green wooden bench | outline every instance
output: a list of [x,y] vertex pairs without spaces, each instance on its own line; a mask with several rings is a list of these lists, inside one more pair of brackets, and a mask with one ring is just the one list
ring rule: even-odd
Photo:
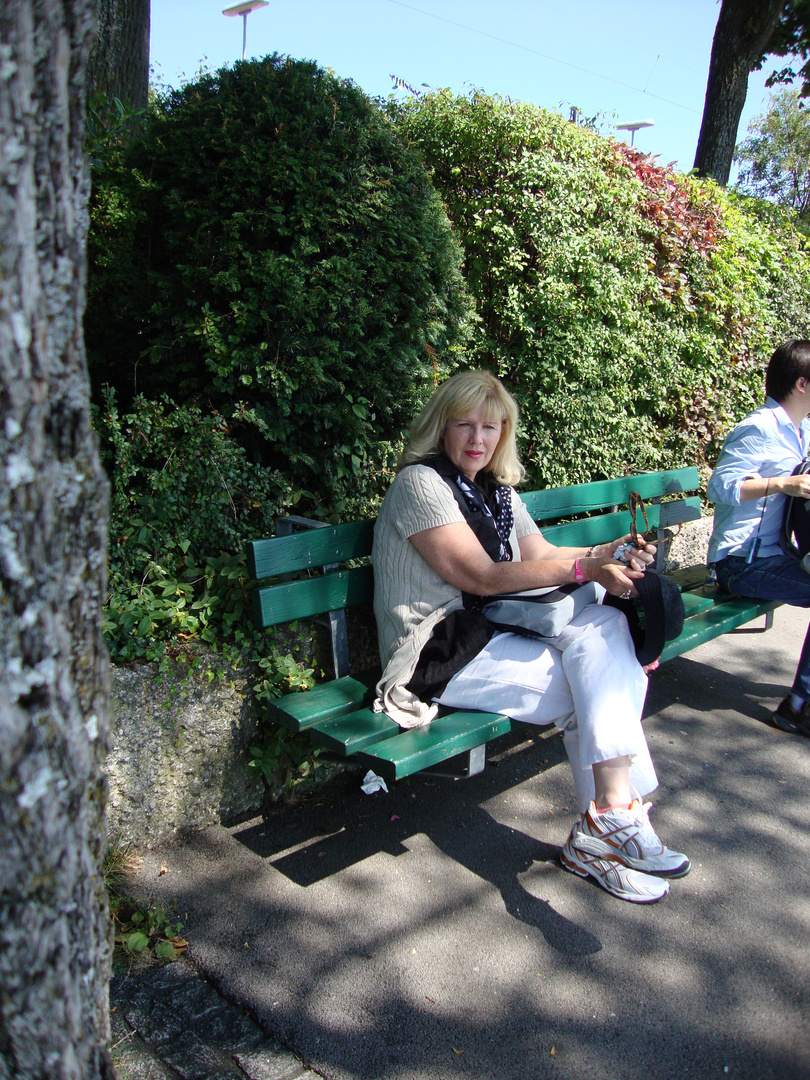
[[[304,618],[325,616],[329,621],[335,678],[306,691],[278,698],[269,706],[268,719],[294,731],[308,730],[318,744],[340,757],[357,759],[391,782],[426,769],[457,775],[473,775],[484,769],[487,743],[517,726],[506,715],[443,709],[429,726],[403,731],[389,717],[371,711],[379,669],[357,673],[352,670],[344,611],[372,599],[373,579],[370,561],[373,527],[371,520],[331,526],[301,518],[286,518],[279,521],[276,536],[247,544],[249,570],[258,583],[253,592],[255,620],[264,629]],[[549,540],[558,545],[589,546],[613,539],[630,531],[629,493],[634,490],[645,500],[649,529],[664,537],[669,527],[700,517],[700,498],[686,493],[696,491],[700,480],[694,467],[524,493],[521,497]],[[696,646],[765,614],[768,628],[777,602],[759,602],[733,597],[708,584],[705,565],[672,573],[682,590],[687,617],[682,635],[665,646],[662,662],[677,656]]]

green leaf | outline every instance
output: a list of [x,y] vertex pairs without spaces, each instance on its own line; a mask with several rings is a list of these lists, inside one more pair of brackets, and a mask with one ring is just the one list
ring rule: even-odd
[[126,936],[125,941],[125,945],[128,951],[132,953],[141,953],[148,945],[148,938],[142,931],[136,931]]
[[166,961],[176,960],[177,955],[175,947],[170,941],[162,940],[155,945],[155,954],[157,958]]

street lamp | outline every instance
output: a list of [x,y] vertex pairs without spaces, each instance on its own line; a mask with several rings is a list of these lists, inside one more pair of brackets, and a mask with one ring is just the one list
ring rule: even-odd
[[242,59],[245,60],[246,50],[246,31],[247,17],[250,12],[264,7],[269,5],[269,0],[242,0],[244,1],[233,5],[223,10],[223,15],[228,16],[234,16],[241,15],[243,19],[243,40]]
[[617,130],[631,130],[631,148],[634,144],[634,139],[635,131],[644,128],[654,126],[654,121],[651,119],[624,123],[616,125]]

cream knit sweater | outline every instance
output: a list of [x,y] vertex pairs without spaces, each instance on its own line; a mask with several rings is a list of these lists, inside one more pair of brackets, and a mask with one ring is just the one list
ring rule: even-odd
[[[422,557],[409,539],[413,534],[438,526],[465,521],[447,482],[428,466],[414,464],[397,475],[383,502],[375,527],[372,555],[374,574],[374,605],[383,675],[377,687],[375,711],[384,712],[405,729],[429,723],[436,716],[437,706],[425,704],[405,688],[412,676],[420,653],[437,623],[451,612],[463,606],[461,592],[438,575]],[[514,488],[512,494],[514,526],[510,540],[514,559],[521,558],[517,542],[522,537],[539,531]]]

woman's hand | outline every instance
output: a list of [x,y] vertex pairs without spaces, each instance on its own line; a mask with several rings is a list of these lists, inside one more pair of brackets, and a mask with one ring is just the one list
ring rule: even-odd
[[[640,547],[632,547],[628,553],[632,569],[643,572],[646,567],[654,562],[656,552],[654,544],[644,544]],[[594,556],[604,556],[612,558],[619,547],[623,544],[631,542],[632,538],[631,533],[626,535],[612,542],[597,546],[594,550]]]
[[[590,579],[602,585],[610,595],[627,598],[638,595],[633,579],[643,578],[643,570],[637,569],[608,557],[598,557],[596,555],[587,561]],[[583,560],[583,569],[586,564]]]

